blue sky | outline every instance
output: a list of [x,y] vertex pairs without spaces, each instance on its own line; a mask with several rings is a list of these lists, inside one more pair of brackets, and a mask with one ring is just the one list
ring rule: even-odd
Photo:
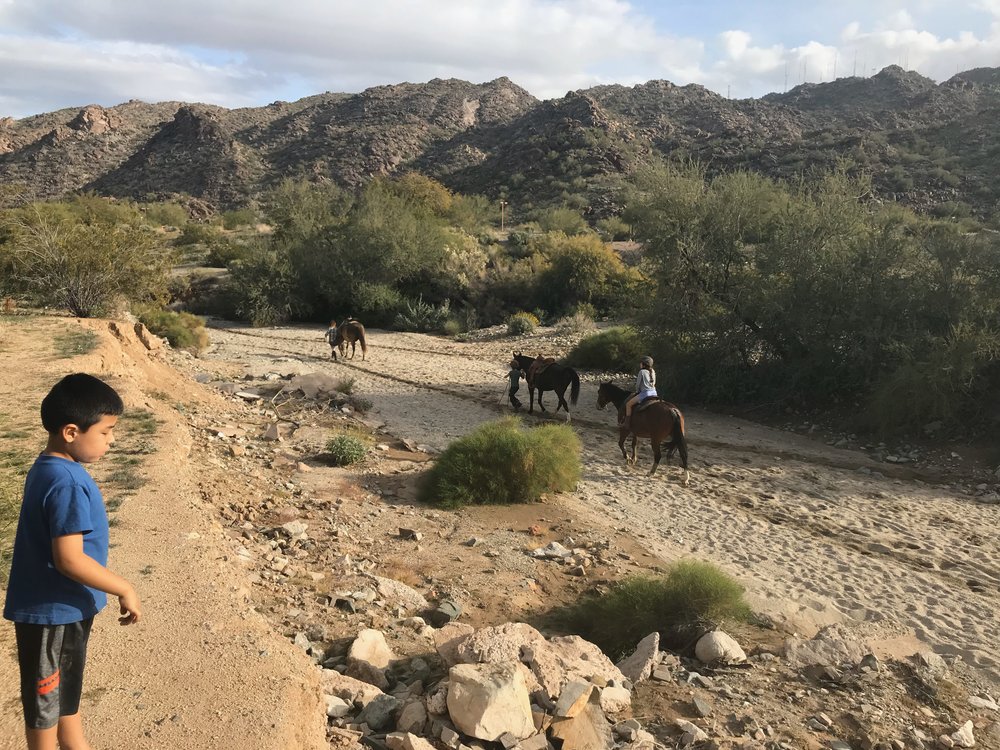
[[196,101],[232,107],[253,106],[329,91],[357,92],[369,86],[452,77],[481,82],[505,75],[541,99],[562,96],[568,91],[609,83],[632,85],[658,78],[681,85],[696,83],[733,98],[761,96],[806,81],[817,82],[898,64],[940,81],[971,67],[1000,66],[1000,0],[838,0],[743,2],[712,0],[382,0],[174,0],[169,4],[144,0],[0,0],[0,116],[21,116],[93,103],[110,106],[130,99]]

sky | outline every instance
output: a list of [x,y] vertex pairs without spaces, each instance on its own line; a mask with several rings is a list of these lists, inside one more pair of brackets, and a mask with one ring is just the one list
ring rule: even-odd
[[850,75],[869,75],[892,63],[941,81],[971,67],[1000,67],[1000,0],[647,0],[252,0],[0,0],[0,116],[22,117],[87,104],[110,106],[130,100],[203,102],[230,107],[257,106],[326,92],[357,92],[371,86],[453,77],[479,83],[506,76],[540,99],[560,97],[571,91],[609,83],[632,85],[659,78],[680,85],[698,83],[724,96],[743,98],[784,91],[803,82],[823,82]]

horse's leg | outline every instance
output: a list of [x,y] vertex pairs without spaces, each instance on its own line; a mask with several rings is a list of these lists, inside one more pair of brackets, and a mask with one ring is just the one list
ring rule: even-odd
[[648,474],[650,477],[654,475],[661,459],[661,455],[660,440],[658,436],[654,436],[651,440],[651,445],[653,450],[654,458],[653,464]]
[[534,386],[529,386],[529,414],[533,413],[533,409],[535,398],[535,390]]
[[624,430],[620,430],[619,437],[619,441],[618,445],[627,464],[630,464],[629,457],[624,445],[628,433]]
[[538,390],[538,402],[541,412],[546,412],[547,411],[544,406],[542,402],[543,395],[544,391],[540,388]]
[[637,443],[637,436],[632,432],[631,439],[631,456],[629,462],[629,464],[634,466],[637,461],[636,453]]
[[354,359],[355,358],[356,350],[356,341],[352,341],[351,344],[351,355],[350,359]]
[[689,483],[690,474],[688,466],[688,450],[686,440],[683,434],[680,434],[677,440],[679,454],[684,472],[684,484],[685,486]]

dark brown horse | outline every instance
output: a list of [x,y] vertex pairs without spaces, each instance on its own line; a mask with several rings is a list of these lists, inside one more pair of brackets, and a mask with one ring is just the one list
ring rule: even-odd
[[[529,413],[533,412],[536,389],[538,393],[538,403],[542,412],[547,411],[542,402],[543,391],[551,390],[555,392],[558,398],[557,413],[560,408],[565,409],[567,422],[571,419],[568,404],[565,398],[566,389],[571,385],[570,403],[577,405],[580,389],[580,379],[575,370],[561,363],[555,362],[546,366],[534,375],[531,379],[526,381],[529,388]],[[514,357],[524,372],[528,373],[536,359],[514,351]]]
[[[636,445],[638,437],[650,438],[654,457],[654,461],[648,475],[653,476],[661,459],[661,444],[669,440],[667,457],[668,461],[676,449],[679,453],[684,472],[684,485],[689,482],[688,455],[683,415],[674,404],[663,401],[656,401],[646,406],[637,406],[632,410],[630,428],[619,427],[619,446],[626,461],[630,465],[636,464]],[[632,393],[609,382],[600,384],[598,392],[597,408],[603,410],[608,403],[614,403],[618,410],[619,423],[624,418],[625,404]],[[627,454],[624,444],[628,434],[632,434],[631,457]]]
[[331,343],[333,360],[337,360],[337,350],[340,349],[341,355],[346,357],[346,345],[351,344],[351,360],[355,355],[357,342],[361,344],[362,352],[362,360],[365,360],[367,349],[364,326],[358,321],[350,319],[343,322],[337,327],[334,339]]

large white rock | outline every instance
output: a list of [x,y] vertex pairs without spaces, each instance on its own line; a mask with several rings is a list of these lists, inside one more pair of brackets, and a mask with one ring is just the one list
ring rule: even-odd
[[473,627],[464,623],[449,623],[433,632],[435,647],[445,664],[450,667],[456,664],[462,663],[462,659],[459,655],[459,647],[476,631]]
[[746,662],[746,654],[737,642],[732,637],[721,631],[713,631],[706,634],[699,639],[695,647],[695,654],[698,659],[705,664],[722,663],[732,664]]
[[518,664],[509,662],[498,664],[460,664],[452,667],[449,674],[449,687],[447,697],[448,712],[453,723],[463,733],[483,740],[496,741],[505,731],[519,739],[525,739],[536,732],[532,716],[528,690]]
[[348,662],[363,662],[379,669],[384,669],[388,667],[394,656],[380,631],[372,629],[365,629],[360,632],[348,651]]
[[351,703],[356,703],[365,706],[383,693],[380,689],[368,683],[342,674],[334,670],[323,669],[321,676],[321,682],[324,693],[341,698]]
[[525,623],[505,623],[501,625],[482,628],[474,633],[457,645],[456,654],[461,663],[497,663],[521,660],[522,647],[545,641],[545,637],[535,628]]
[[556,701],[567,683],[573,681],[588,681],[602,683],[625,680],[624,676],[603,652],[595,645],[577,636],[565,636],[525,645],[522,650],[522,659],[528,665],[549,698]]
[[649,678],[656,664],[659,653],[659,632],[654,632],[642,639],[632,654],[619,662],[617,666],[624,676],[634,683],[638,683]]
[[631,707],[631,694],[629,690],[622,686],[609,686],[600,690],[600,706],[604,712],[613,714],[623,712]]

